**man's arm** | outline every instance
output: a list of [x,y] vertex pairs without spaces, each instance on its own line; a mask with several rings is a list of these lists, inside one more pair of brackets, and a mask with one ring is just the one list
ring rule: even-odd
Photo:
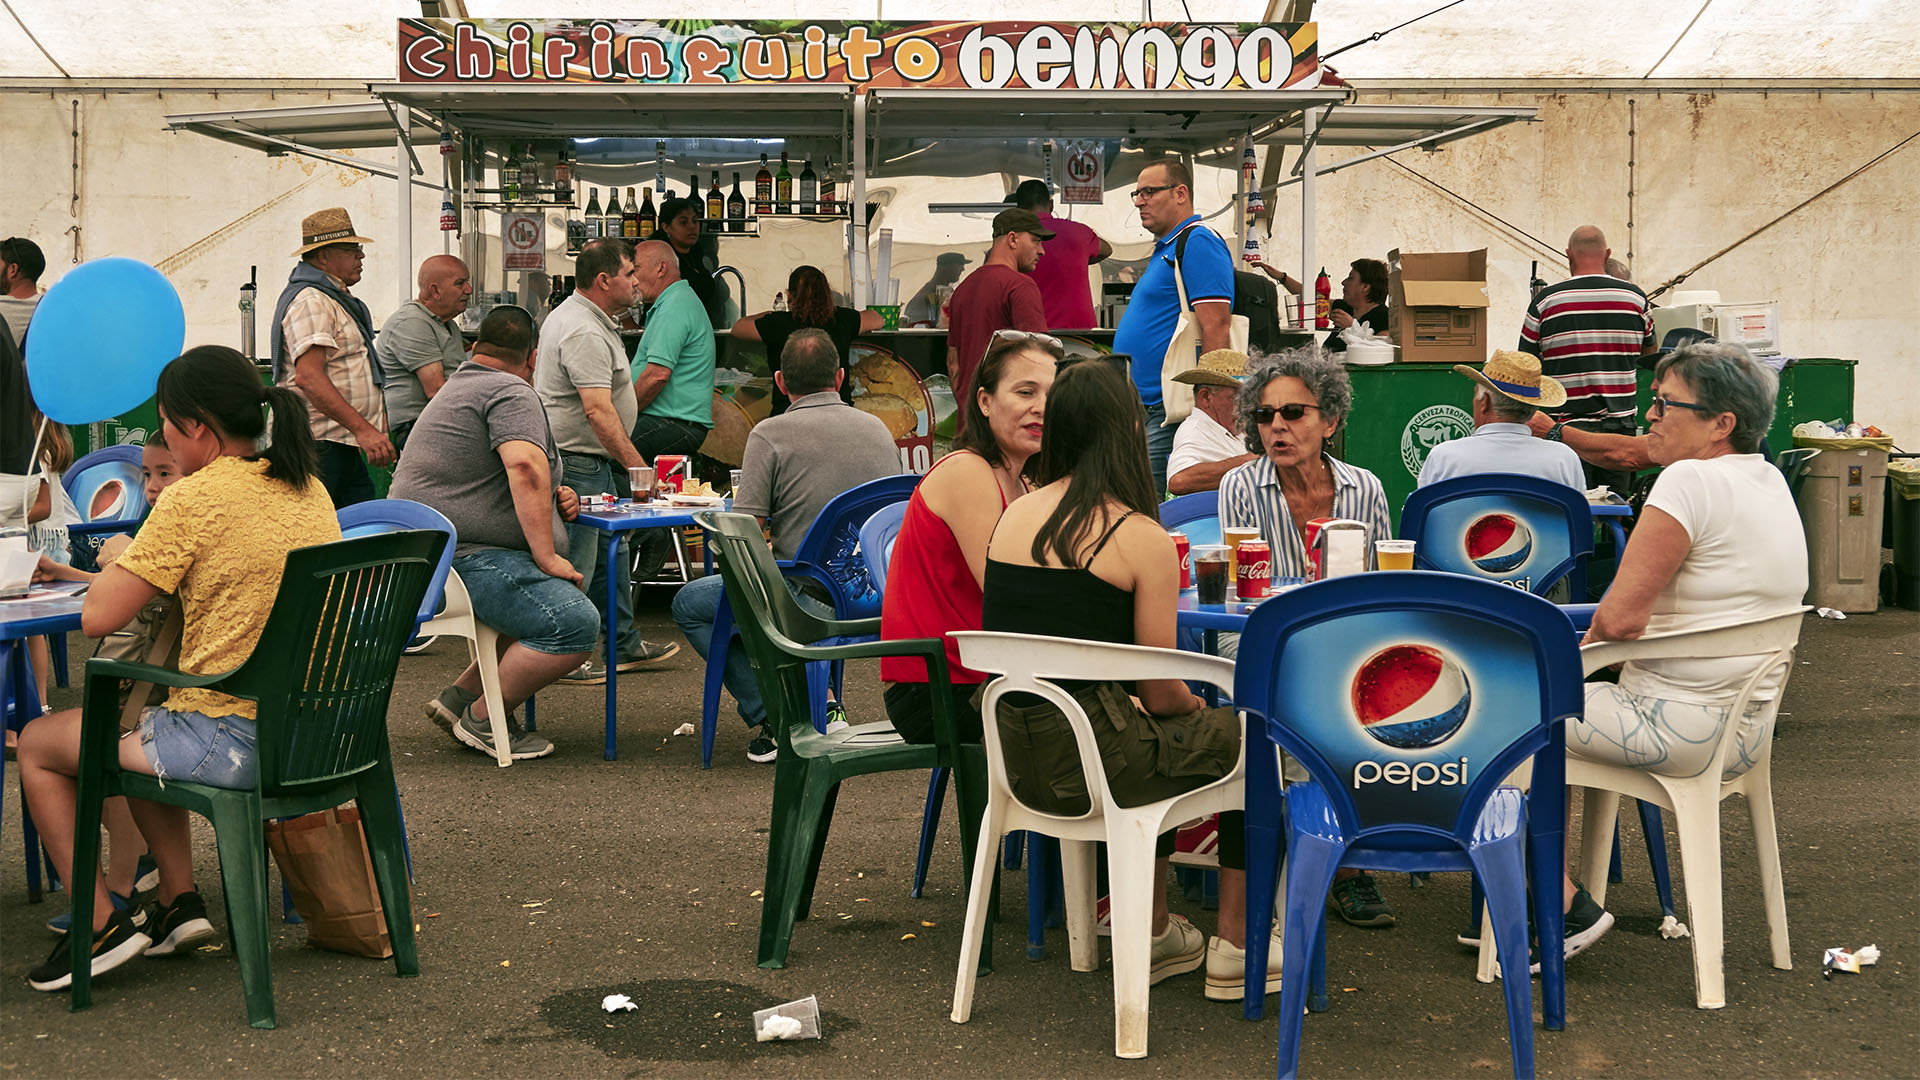
[[414,371],[426,396],[431,400],[446,381],[443,367],[436,357],[434,362],[426,365]]
[[559,556],[553,547],[552,518],[555,504],[551,494],[551,476],[547,458],[542,448],[523,440],[511,440],[500,445],[497,450],[504,467],[518,522],[536,565],[550,576],[566,580],[577,586],[582,585],[584,578],[566,559]]
[[[1632,436],[1588,431],[1574,424],[1566,424],[1561,427],[1561,440],[1584,461],[1599,468],[1615,471],[1636,471],[1654,466],[1647,448],[1646,436]],[[1546,435],[1555,425],[1553,420],[1544,413],[1536,411],[1529,421],[1529,427],[1537,437]]]
[[1171,494],[1179,495],[1216,490],[1222,477],[1229,471],[1255,459],[1257,455],[1249,453],[1217,461],[1203,462],[1186,468],[1168,478],[1168,489]]
[[1193,306],[1193,314],[1200,332],[1202,353],[1231,348],[1231,302],[1225,299],[1197,300]]
[[627,468],[647,465],[645,461],[635,449],[612,400],[612,391],[606,387],[579,387],[577,391],[590,426],[608,456]]
[[665,387],[672,374],[671,369],[650,360],[633,380],[633,386],[639,410],[644,411]]
[[325,415],[348,429],[373,466],[391,465],[395,456],[390,440],[349,404],[326,375],[327,360],[323,346],[313,345],[295,360],[294,384],[309,404]]
[[1094,265],[1111,257],[1113,250],[1111,245],[1103,238],[1095,234],[1095,238],[1097,246],[1097,253],[1089,259],[1089,265]]

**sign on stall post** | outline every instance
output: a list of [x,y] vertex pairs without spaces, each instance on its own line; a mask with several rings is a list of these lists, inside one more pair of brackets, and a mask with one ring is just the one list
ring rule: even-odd
[[1097,141],[1067,141],[1061,144],[1064,150],[1064,181],[1061,186],[1061,201],[1066,204],[1082,204],[1099,205],[1104,202],[1104,145]]
[[504,213],[502,217],[501,236],[503,255],[503,269],[509,271],[545,271],[546,265],[545,219],[542,213]]

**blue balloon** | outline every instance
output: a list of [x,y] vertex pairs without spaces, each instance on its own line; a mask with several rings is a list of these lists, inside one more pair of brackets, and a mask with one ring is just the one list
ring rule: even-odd
[[69,272],[44,295],[34,313],[27,339],[27,373],[35,401],[51,420],[65,424],[85,424],[114,417],[153,398],[160,370],[182,352],[185,333],[184,307],[175,289],[158,270],[133,258],[111,257],[88,261]]

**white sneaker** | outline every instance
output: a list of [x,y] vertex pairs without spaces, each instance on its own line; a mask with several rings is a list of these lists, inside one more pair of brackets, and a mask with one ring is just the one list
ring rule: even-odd
[[[1208,939],[1205,960],[1205,998],[1217,1001],[1243,1001],[1246,952],[1217,936]],[[1277,931],[1270,937],[1265,994],[1272,994],[1280,991],[1283,959],[1281,935]]]
[[1151,940],[1150,959],[1150,985],[1198,969],[1206,959],[1205,935],[1180,914],[1170,914],[1167,931]]

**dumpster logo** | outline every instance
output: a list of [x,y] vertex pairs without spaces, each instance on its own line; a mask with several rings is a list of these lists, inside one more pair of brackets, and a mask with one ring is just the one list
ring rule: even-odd
[[1533,537],[1527,525],[1513,516],[1503,513],[1488,513],[1473,521],[1467,528],[1464,540],[1466,556],[1478,570],[1491,574],[1505,574],[1517,569],[1526,563],[1533,550]]
[[1411,417],[1403,429],[1400,439],[1400,449],[1402,461],[1409,474],[1416,478],[1420,475],[1426,459],[1434,447],[1453,439],[1466,437],[1472,434],[1473,428],[1470,415],[1456,406],[1448,405],[1434,405],[1421,410]]
[[1455,660],[1430,645],[1400,644],[1380,650],[1363,663],[1354,678],[1351,695],[1355,716],[1368,735],[1385,745],[1404,750],[1426,749],[1446,741],[1460,729],[1471,707],[1471,690],[1465,672]]

